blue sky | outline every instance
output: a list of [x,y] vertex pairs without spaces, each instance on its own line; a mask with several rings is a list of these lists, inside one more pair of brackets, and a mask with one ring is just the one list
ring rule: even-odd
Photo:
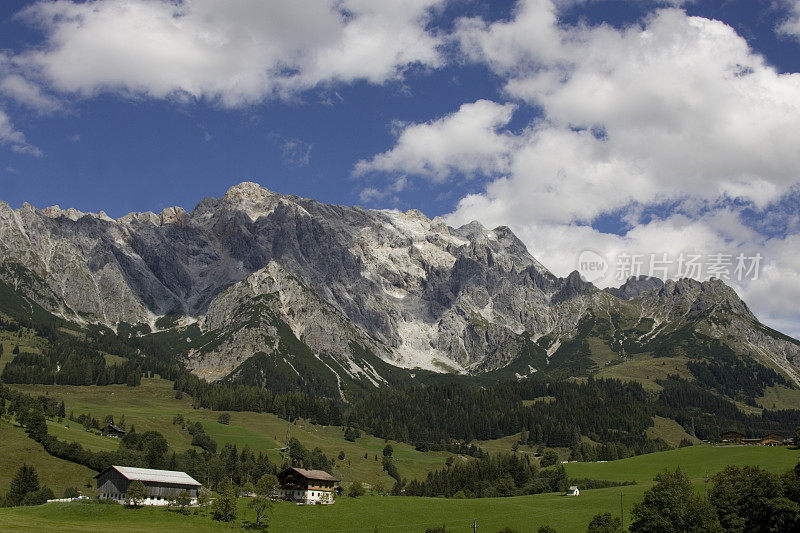
[[[0,4],[0,199],[16,208],[26,201],[40,208],[55,204],[118,217],[132,211],[157,211],[175,204],[190,209],[205,196],[218,196],[240,181],[255,181],[275,191],[336,203],[403,210],[416,208],[457,225],[477,218],[487,226],[510,225],[543,263],[562,276],[574,269],[579,251],[593,249],[611,261],[622,253],[762,253],[765,259],[759,280],[730,280],[763,321],[790,333],[800,334],[800,318],[795,303],[800,297],[800,216],[798,212],[800,88],[800,2],[533,0],[480,2],[473,0],[311,0],[296,3],[243,0],[233,5],[207,0],[118,0],[31,2],[8,0]],[[619,284],[610,276],[599,285]]]

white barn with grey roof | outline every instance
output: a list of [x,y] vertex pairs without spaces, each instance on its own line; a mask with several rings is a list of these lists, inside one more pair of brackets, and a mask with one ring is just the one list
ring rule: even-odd
[[119,466],[114,465],[108,468],[96,476],[98,496],[99,499],[111,499],[120,503],[128,502],[127,492],[130,485],[133,481],[142,481],[147,491],[147,497],[142,503],[146,505],[166,505],[179,494],[185,491],[190,497],[192,503],[196,503],[201,484],[184,472],[142,468]]

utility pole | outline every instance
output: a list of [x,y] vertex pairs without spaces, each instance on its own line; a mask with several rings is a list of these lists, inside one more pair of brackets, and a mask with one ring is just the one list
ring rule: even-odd
[[620,490],[620,508],[621,532],[624,532],[624,523],[623,504],[623,492],[624,491]]
[[477,527],[477,519],[474,519],[473,526],[473,533],[477,533],[478,528]]

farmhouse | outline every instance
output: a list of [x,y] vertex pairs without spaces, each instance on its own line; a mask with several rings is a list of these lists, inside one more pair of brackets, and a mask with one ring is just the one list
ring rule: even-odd
[[127,491],[130,484],[134,481],[141,481],[145,486],[147,493],[147,498],[143,501],[143,505],[167,505],[170,499],[185,491],[189,494],[192,503],[196,503],[197,497],[201,484],[184,472],[117,466],[112,466],[96,476],[98,496],[99,499],[111,499],[123,504],[127,499]]
[[580,494],[579,488],[576,486],[570,486],[566,493],[566,495],[573,496],[579,496]]
[[722,442],[734,443],[741,444],[747,437],[747,436],[738,432],[734,431],[729,431],[722,434],[721,437]]
[[116,437],[120,438],[125,437],[126,431],[118,426],[112,424],[108,424],[102,428],[102,435]]
[[339,480],[323,470],[308,470],[300,468],[288,468],[278,475],[283,496],[286,500],[309,504],[330,504],[334,502],[333,496],[335,483]]
[[771,433],[764,436],[761,440],[761,444],[768,446],[781,446],[787,444],[787,438],[780,434],[775,433]]

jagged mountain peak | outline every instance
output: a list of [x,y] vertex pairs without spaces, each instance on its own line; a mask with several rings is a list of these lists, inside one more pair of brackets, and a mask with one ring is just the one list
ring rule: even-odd
[[243,201],[252,202],[266,202],[282,195],[265,188],[258,183],[245,181],[230,187],[222,198],[222,200],[230,202],[239,202]]
[[642,275],[638,276],[632,276],[628,278],[624,284],[617,288],[606,288],[605,291],[623,300],[629,300],[645,292],[662,289],[664,286],[664,281],[658,278]]
[[[705,329],[721,338],[744,338],[779,363],[800,360],[800,348],[790,342],[755,333],[760,325],[732,289],[720,281],[629,279],[623,286],[602,292],[575,272],[563,279],[552,274],[530,254],[522,241],[505,225],[490,230],[475,221],[453,229],[441,218],[430,219],[420,211],[377,210],[325,204],[310,199],[278,194],[249,181],[231,187],[221,198],[204,198],[190,213],[177,206],[159,212],[130,213],[117,221],[55,206],[39,211],[28,204],[15,211],[0,202],[0,278],[53,312],[77,322],[94,322],[116,327],[121,323],[146,325],[155,331],[157,322],[167,315],[182,317],[176,324],[193,324],[205,339],[201,346],[187,342],[181,354],[199,374],[218,379],[253,356],[284,359],[288,369],[295,354],[282,352],[281,343],[304,343],[308,352],[322,359],[340,379],[361,375],[380,383],[380,374],[358,361],[450,372],[500,371],[525,353],[529,360],[522,375],[548,370],[570,345],[570,340],[585,333],[586,322],[617,314],[654,320],[650,337],[672,322],[685,324],[711,320]],[[619,338],[608,340],[611,350],[620,350]],[[617,331],[615,321],[597,331]]]

